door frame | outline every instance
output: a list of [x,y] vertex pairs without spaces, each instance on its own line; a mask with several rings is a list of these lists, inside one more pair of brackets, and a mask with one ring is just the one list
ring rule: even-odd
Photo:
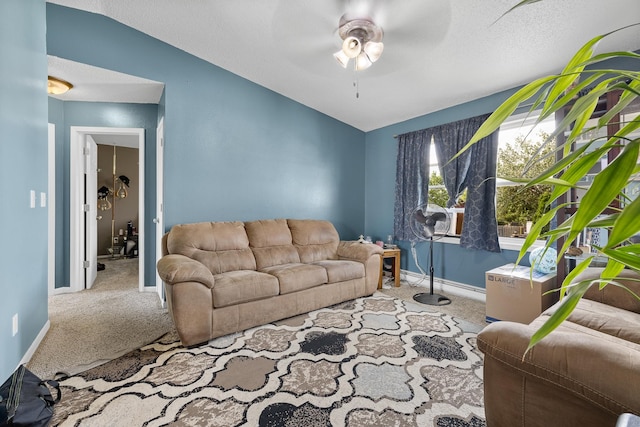
[[70,260],[70,291],[75,292],[85,289],[85,275],[83,266],[85,247],[84,212],[83,208],[84,192],[84,162],[83,148],[86,135],[112,135],[137,136],[138,140],[139,190],[138,222],[139,238],[138,244],[139,252],[139,291],[145,291],[144,269],[145,263],[145,250],[144,246],[145,234],[145,214],[144,210],[145,200],[145,147],[144,128],[87,127],[71,126],[70,131],[70,227],[69,238]]
[[[163,191],[164,185],[163,181],[164,165],[164,117],[161,117],[156,130],[156,215],[154,220],[156,227],[155,231],[156,235],[156,265],[162,256],[162,238],[164,234],[164,196]],[[166,301],[164,290],[164,284],[159,275],[157,268],[155,269],[156,291],[160,299],[162,306],[165,307]]]
[[55,199],[56,177],[56,151],[55,124],[48,123],[48,281],[48,294],[51,295],[55,293],[56,267],[56,214]]

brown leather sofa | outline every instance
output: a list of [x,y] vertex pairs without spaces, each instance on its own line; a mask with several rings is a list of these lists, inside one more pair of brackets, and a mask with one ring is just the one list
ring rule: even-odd
[[[640,414],[640,301],[621,288],[610,284],[601,291],[595,281],[568,319],[522,358],[532,335],[552,313],[556,306],[552,307],[528,325],[510,322],[497,322],[486,327],[478,336],[478,346],[485,356],[484,369],[485,412],[488,427],[515,426],[537,427],[608,426],[614,427],[619,416],[623,413]],[[640,274],[625,269],[617,280],[640,296]],[[575,280],[591,280],[599,278],[601,269],[589,268]]]
[[163,238],[164,255],[157,264],[159,275],[164,282],[168,305],[182,344],[190,347],[205,342],[213,338],[371,294],[376,291],[379,277],[382,249],[376,245],[340,240],[337,231],[330,222],[318,220],[275,219],[245,222],[209,222],[175,225]]

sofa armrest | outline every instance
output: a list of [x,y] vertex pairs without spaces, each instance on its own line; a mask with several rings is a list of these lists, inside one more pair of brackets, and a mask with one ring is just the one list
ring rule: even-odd
[[214,284],[214,277],[208,268],[203,264],[186,256],[177,254],[170,254],[162,257],[157,263],[157,267],[160,278],[168,285],[172,285],[183,282],[197,282],[201,283],[209,288],[213,288]]
[[345,259],[357,261],[366,262],[371,256],[376,254],[381,255],[383,254],[383,249],[378,245],[366,243],[360,243],[356,241],[340,241],[337,251],[337,254],[340,259]]
[[557,400],[574,399],[589,402],[588,405],[615,416],[623,412],[640,412],[640,350],[639,345],[566,321],[523,356],[532,335],[548,317],[541,316],[529,325],[503,321],[489,325],[479,334],[477,340],[479,349],[485,354],[485,367],[498,364],[504,374],[488,378],[485,369],[485,397],[489,394],[498,400],[505,397],[503,383],[509,381],[508,376],[522,378],[515,383],[521,387],[529,381],[540,386],[527,386],[531,390],[547,390],[543,395],[513,397],[525,404],[539,399],[550,398]]
[[[598,283],[593,283],[591,287],[585,292],[584,298],[633,312],[640,313],[640,301],[625,289],[609,283],[604,289],[600,290]],[[634,270],[625,269],[616,277],[615,281],[625,286],[637,295],[640,295],[640,274]],[[599,279],[601,274],[604,269],[590,267],[577,276],[574,282]]]

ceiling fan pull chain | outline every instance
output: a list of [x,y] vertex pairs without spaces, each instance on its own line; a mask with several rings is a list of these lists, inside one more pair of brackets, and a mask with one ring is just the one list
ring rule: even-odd
[[358,80],[357,67],[355,61],[354,64],[354,80],[353,85],[355,88],[356,94],[356,98],[359,99],[359,85]]

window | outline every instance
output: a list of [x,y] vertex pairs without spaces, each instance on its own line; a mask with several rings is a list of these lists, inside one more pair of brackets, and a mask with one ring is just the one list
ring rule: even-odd
[[[501,247],[508,249],[518,249],[531,224],[540,217],[545,199],[551,190],[548,186],[538,186],[522,191],[522,185],[502,178],[497,178],[496,213]],[[535,153],[555,127],[555,120],[552,116],[533,128],[538,116],[525,113],[513,116],[501,126],[499,135],[498,168],[498,176],[515,177],[521,175],[528,159]],[[434,144],[430,145],[430,159],[429,202],[445,207],[448,198],[438,166],[438,161]],[[456,208],[450,209],[452,217],[452,226],[449,235],[458,237],[464,216],[464,203],[466,196],[466,191],[458,197]],[[547,162],[541,162],[532,167],[526,177],[542,171],[554,160],[550,157]],[[542,154],[552,151],[556,143],[552,141],[547,144]]]
[[[534,127],[537,115],[529,116],[525,113],[513,116],[501,126],[499,136],[498,167],[497,176],[502,177],[534,177],[553,165],[555,159],[554,153],[555,141],[546,141],[555,128],[555,120],[553,116]],[[522,185],[500,178],[497,183],[496,210],[498,225],[499,237],[507,237],[524,238],[532,223],[536,222],[544,212],[544,204],[548,199],[551,190],[550,186],[540,185],[524,189]],[[531,164],[526,163],[535,156],[538,160]]]

